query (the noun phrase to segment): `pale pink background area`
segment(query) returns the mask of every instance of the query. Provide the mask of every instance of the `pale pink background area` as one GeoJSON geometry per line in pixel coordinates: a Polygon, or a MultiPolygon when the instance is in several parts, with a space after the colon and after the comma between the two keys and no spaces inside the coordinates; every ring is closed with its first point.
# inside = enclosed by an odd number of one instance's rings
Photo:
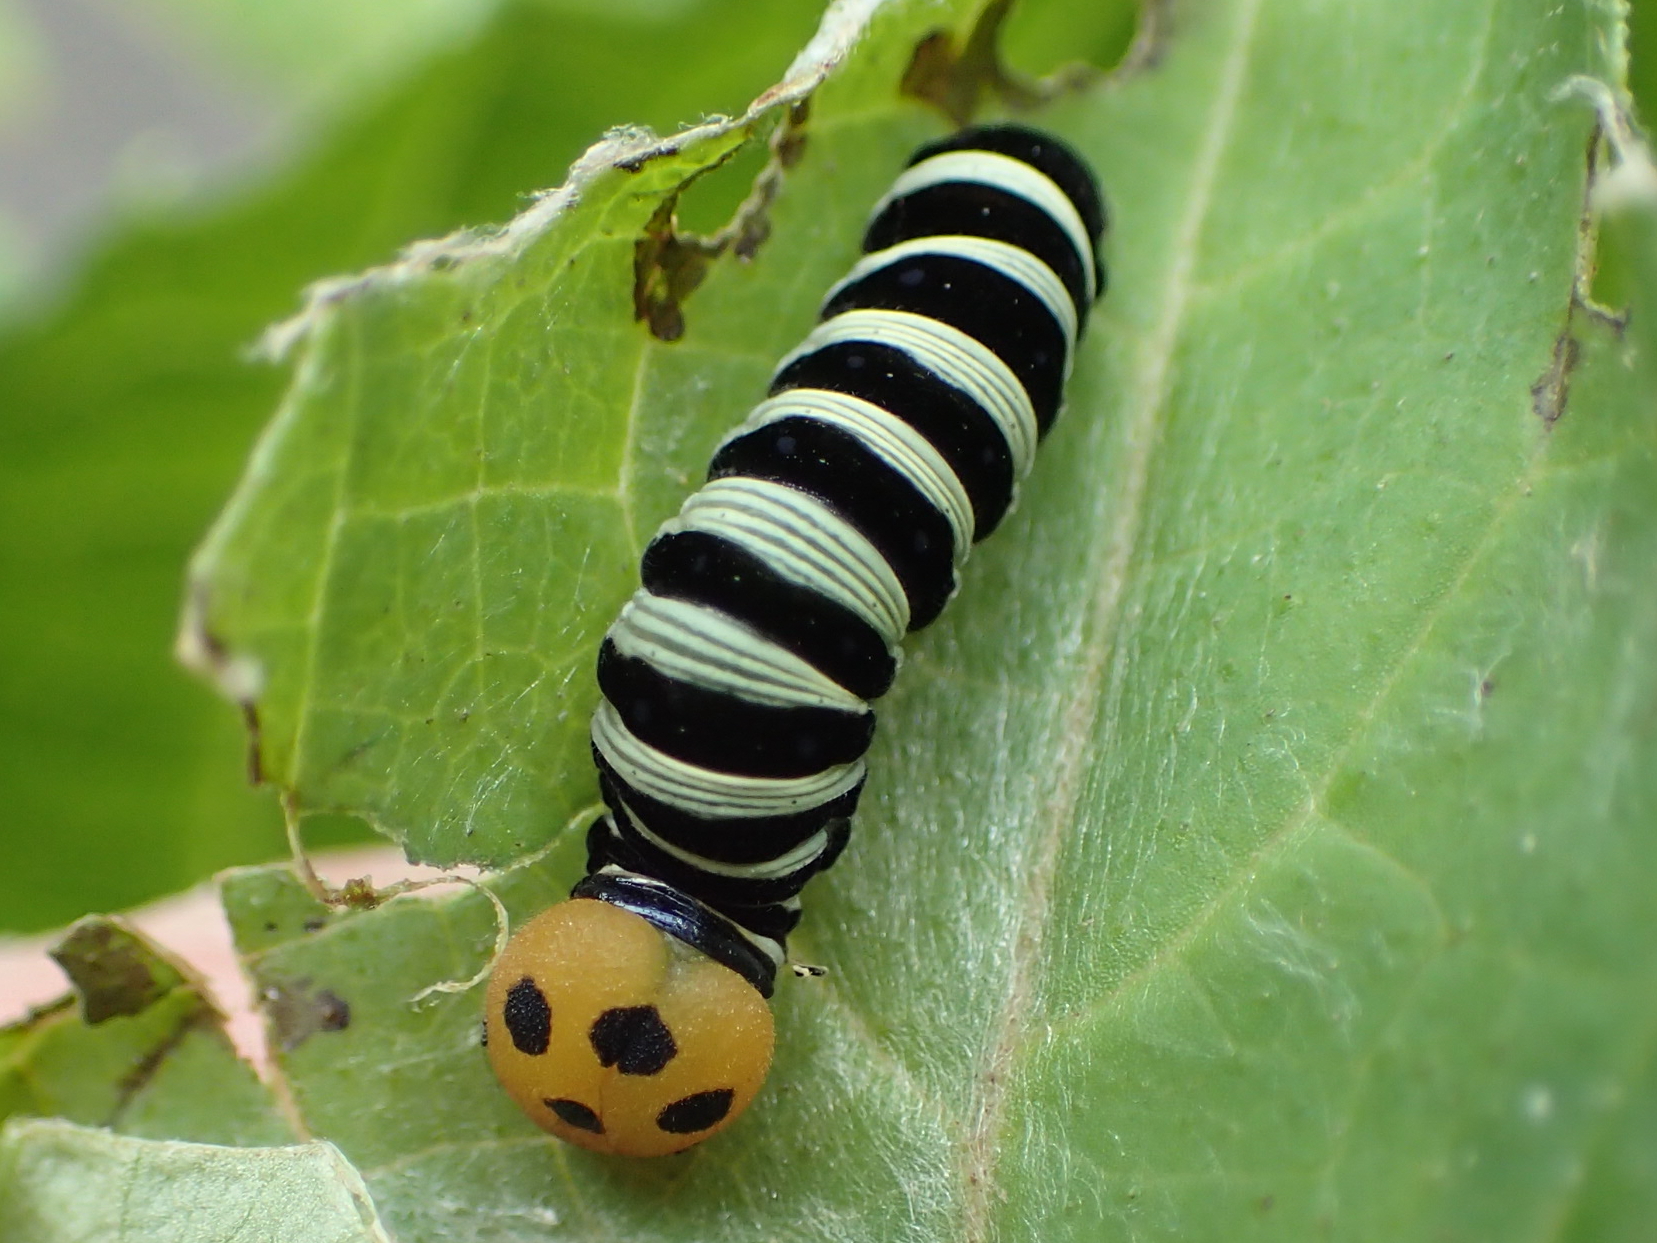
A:
{"type": "MultiPolygon", "coordinates": [[[[251,991],[238,966],[215,886],[209,883],[174,897],[122,914],[125,919],[163,947],[187,962],[207,980],[211,996],[228,1017],[228,1031],[239,1052],[262,1072],[267,1064],[264,1027],[252,1003],[251,991]]],[[[0,940],[0,1026],[19,1020],[32,1008],[54,1000],[69,991],[65,976],[45,952],[58,934],[0,940]]],[[[410,865],[395,847],[382,847],[323,853],[311,857],[312,864],[325,881],[335,886],[353,877],[370,876],[377,887],[385,887],[400,880],[437,878],[446,874],[435,869],[410,865]]],[[[452,892],[447,886],[429,891],[434,895],[452,892]]]]}

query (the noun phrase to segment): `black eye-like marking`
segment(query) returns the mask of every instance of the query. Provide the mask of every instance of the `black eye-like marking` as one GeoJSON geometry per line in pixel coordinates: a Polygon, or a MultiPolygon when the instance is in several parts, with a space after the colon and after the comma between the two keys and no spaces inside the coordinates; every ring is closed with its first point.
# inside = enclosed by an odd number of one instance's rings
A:
{"type": "Polygon", "coordinates": [[[691,1134],[711,1127],[726,1117],[730,1110],[734,1096],[733,1089],[717,1089],[694,1094],[671,1103],[658,1114],[656,1124],[662,1131],[674,1134],[691,1134]]]}
{"type": "Polygon", "coordinates": [[[503,1007],[503,1020],[516,1049],[525,1054],[538,1056],[546,1053],[549,1046],[551,1015],[550,1007],[544,995],[531,977],[525,976],[509,988],[503,1007]]]}
{"type": "Polygon", "coordinates": [[[543,1103],[567,1125],[596,1134],[604,1134],[604,1128],[601,1121],[593,1110],[577,1101],[565,1098],[556,1099],[544,1098],[543,1103]]]}
{"type": "Polygon", "coordinates": [[[590,1029],[589,1038],[600,1064],[606,1067],[615,1065],[622,1074],[644,1076],[659,1073],[678,1053],[676,1042],[654,1006],[611,1008],[600,1014],[590,1029]]]}

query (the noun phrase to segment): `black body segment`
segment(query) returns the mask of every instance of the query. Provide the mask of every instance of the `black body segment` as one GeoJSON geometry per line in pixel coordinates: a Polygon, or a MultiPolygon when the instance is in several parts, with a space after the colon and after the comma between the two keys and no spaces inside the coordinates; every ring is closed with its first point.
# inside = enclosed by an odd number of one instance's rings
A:
{"type": "Polygon", "coordinates": [[[710,606],[747,625],[763,637],[808,661],[850,692],[865,700],[877,699],[888,691],[896,671],[896,658],[873,626],[840,604],[777,574],[765,562],[729,539],[702,531],[681,531],[660,535],[645,549],[640,572],[644,589],[659,596],[688,600],[710,606]]]}
{"type": "Polygon", "coordinates": [[[667,675],[647,659],[622,656],[608,640],[602,647],[597,671],[600,689],[636,737],[674,758],[722,772],[757,777],[805,776],[833,764],[850,763],[866,752],[874,730],[873,712],[851,713],[828,708],[758,704],[667,675]]]}
{"type": "Polygon", "coordinates": [[[924,187],[889,203],[872,222],[865,235],[864,250],[871,253],[903,242],[936,234],[957,234],[990,238],[1020,246],[1039,257],[1062,280],[1074,303],[1079,317],[1084,319],[1092,301],[1088,295],[1087,258],[1077,254],[1063,230],[1044,210],[1022,197],[983,183],[948,183],[924,187]]]}
{"type": "Polygon", "coordinates": [[[846,519],[875,546],[902,583],[909,602],[911,631],[933,622],[955,590],[953,538],[947,520],[920,495],[917,488],[846,431],[806,418],[783,418],[727,443],[716,452],[709,470],[710,479],[737,475],[779,482],[819,498],[846,519]]]}
{"type": "MultiPolygon", "coordinates": [[[[1107,216],[1093,173],[1068,146],[1038,131],[1011,125],[971,128],[921,148],[872,214],[864,239],[865,258],[825,297],[818,329],[776,369],[767,401],[714,452],[707,483],[646,547],[639,591],[611,628],[599,656],[600,707],[593,720],[593,751],[607,812],[588,831],[588,875],[573,892],[628,909],[741,974],[769,997],[787,937],[800,918],[799,890],[845,849],[876,718],[868,706],[891,686],[903,633],[929,625],[950,600],[968,547],[1000,523],[1060,407],[1075,341],[1105,281],[1098,249],[1107,216]]],[[[693,1096],[663,1111],[667,1130],[699,1130],[729,1102],[693,1096]]],[[[619,1013],[598,1037],[621,1046],[621,1030],[644,1030],[643,1016],[619,1013]]],[[[527,994],[523,1027],[538,1029],[527,994]]]]}
{"type": "MultiPolygon", "coordinates": [[[[1095,242],[1094,259],[1098,260],[1097,245],[1108,227],[1108,217],[1096,177],[1081,158],[1066,144],[1052,136],[1022,126],[997,125],[968,128],[920,147],[908,165],[912,168],[937,155],[949,152],[979,150],[1005,155],[1030,165],[1055,183],[1080,213],[1087,233],[1095,242]]],[[[1099,289],[1101,295],[1105,285],[1101,279],[1099,289]]]]}
{"type": "Polygon", "coordinates": [[[822,828],[827,818],[848,818],[854,813],[861,794],[862,781],[832,800],[795,812],[721,820],[697,816],[631,787],[595,748],[601,793],[611,813],[595,823],[631,826],[634,818],[648,824],[652,833],[670,846],[719,864],[746,865],[762,862],[798,847],[822,828]]]}
{"type": "Polygon", "coordinates": [[[899,415],[934,446],[957,475],[972,501],[975,523],[975,539],[981,539],[997,526],[1011,502],[1016,481],[1012,453],[991,416],[968,394],[947,383],[903,351],[872,340],[832,343],[782,366],[772,382],[772,394],[792,388],[819,388],[854,395],[899,415]]]}
{"type": "Polygon", "coordinates": [[[1034,405],[1039,426],[1045,434],[1056,417],[1062,394],[1067,354],[1063,331],[1048,309],[1025,286],[983,264],[949,255],[921,255],[903,258],[841,287],[826,301],[821,315],[825,319],[858,308],[909,312],[948,324],[984,343],[1006,363],[1023,384],[1034,405]]]}

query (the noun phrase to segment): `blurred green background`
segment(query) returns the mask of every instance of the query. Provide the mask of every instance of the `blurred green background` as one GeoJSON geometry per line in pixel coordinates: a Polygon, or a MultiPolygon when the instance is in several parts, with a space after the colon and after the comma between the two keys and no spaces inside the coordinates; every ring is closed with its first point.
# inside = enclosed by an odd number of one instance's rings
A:
{"type": "MultiPolygon", "coordinates": [[[[294,312],[307,282],[388,260],[408,241],[509,218],[607,128],[630,122],[669,132],[716,112],[737,112],[778,77],[819,22],[817,0],[185,0],[0,0],[0,843],[0,932],[41,929],[185,888],[222,867],[286,854],[274,797],[247,782],[246,739],[238,713],[182,671],[171,657],[185,560],[228,494],[286,382],[283,369],[248,356],[264,327],[294,312]]],[[[1015,12],[1004,42],[1012,64],[1048,65],[1071,58],[1114,64],[1133,33],[1131,0],[1106,0],[1119,13],[1095,48],[1071,43],[1062,2],[1015,12]]],[[[733,208],[744,179],[728,178],[685,202],[689,227],[713,227],[733,208]]],[[[366,839],[362,825],[320,819],[305,826],[313,846],[366,839]]]]}

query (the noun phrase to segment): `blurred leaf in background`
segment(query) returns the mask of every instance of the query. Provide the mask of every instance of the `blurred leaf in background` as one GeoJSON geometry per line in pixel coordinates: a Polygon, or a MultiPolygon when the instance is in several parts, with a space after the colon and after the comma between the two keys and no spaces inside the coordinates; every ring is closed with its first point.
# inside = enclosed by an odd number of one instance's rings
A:
{"type": "MultiPolygon", "coordinates": [[[[178,4],[173,21],[201,17],[226,66],[254,66],[313,110],[296,152],[215,207],[179,203],[110,232],[59,310],[12,328],[0,344],[0,662],[0,788],[6,795],[8,866],[0,877],[0,929],[36,929],[182,888],[226,864],[276,856],[285,850],[270,796],[248,788],[243,723],[171,659],[186,557],[222,503],[287,380],[284,371],[246,357],[265,327],[297,309],[299,291],[311,280],[385,261],[411,240],[510,217],[533,190],[559,183],[570,160],[607,127],[627,120],[671,131],[713,109],[737,110],[774,79],[817,22],[814,4],[749,5],[737,0],[596,6],[525,1],[503,4],[244,6],[245,25],[219,6],[178,4]]],[[[313,825],[316,843],[360,837],[360,828],[313,825]]]]}

